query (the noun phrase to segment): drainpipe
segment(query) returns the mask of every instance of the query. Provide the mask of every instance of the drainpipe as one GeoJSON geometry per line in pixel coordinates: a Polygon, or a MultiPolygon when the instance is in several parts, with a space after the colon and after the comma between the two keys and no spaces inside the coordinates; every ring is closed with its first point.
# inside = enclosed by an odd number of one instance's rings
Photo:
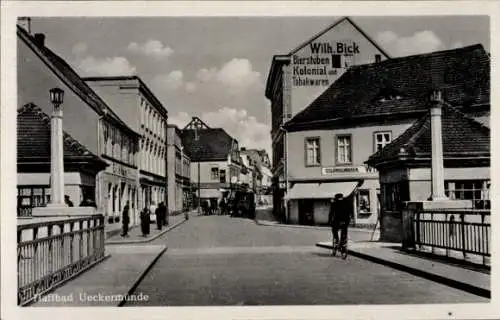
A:
{"type": "MultiPolygon", "coordinates": [[[[280,129],[283,133],[283,137],[285,146],[284,165],[285,186],[285,196],[287,195],[289,191],[288,178],[288,163],[287,165],[288,159],[288,138],[286,129],[282,126],[281,125],[280,129]]],[[[285,200],[285,213],[286,223],[289,223],[290,218],[289,216],[290,214],[288,206],[288,200],[282,199],[285,200]]]]}

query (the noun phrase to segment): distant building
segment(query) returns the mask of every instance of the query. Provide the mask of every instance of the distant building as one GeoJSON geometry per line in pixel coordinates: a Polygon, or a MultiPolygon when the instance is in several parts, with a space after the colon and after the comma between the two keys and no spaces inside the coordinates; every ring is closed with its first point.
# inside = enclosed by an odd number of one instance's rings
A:
{"type": "Polygon", "coordinates": [[[444,100],[465,114],[487,125],[490,112],[490,83],[489,76],[490,64],[488,55],[480,44],[468,47],[391,59],[378,63],[354,66],[306,108],[285,124],[284,128],[287,132],[287,152],[290,156],[286,162],[288,184],[285,198],[288,205],[288,220],[295,223],[327,223],[329,200],[336,193],[351,194],[353,223],[375,225],[380,205],[378,199],[380,195],[379,173],[365,162],[370,156],[396,139],[428,112],[428,95],[434,87],[442,88],[444,100]]]}
{"type": "Polygon", "coordinates": [[[272,204],[272,196],[271,192],[272,180],[271,165],[269,157],[266,151],[262,149],[261,150],[255,149],[246,149],[242,148],[241,151],[242,156],[247,155],[253,162],[257,173],[255,191],[257,197],[255,201],[268,205],[272,204]]]}
{"type": "Polygon", "coordinates": [[[169,124],[167,127],[167,170],[169,172],[168,177],[168,209],[170,214],[174,214],[182,212],[189,209],[189,205],[192,204],[191,183],[191,161],[189,157],[186,153],[183,145],[181,136],[182,132],[177,126],[169,124]]]}
{"type": "Polygon", "coordinates": [[[119,76],[115,77],[93,77],[84,79],[124,121],[130,127],[141,134],[138,159],[140,190],[139,195],[139,207],[145,207],[156,206],[161,202],[167,203],[167,165],[166,161],[167,145],[167,127],[168,113],[165,107],[143,81],[138,76],[119,76]]]}
{"type": "MultiPolygon", "coordinates": [[[[431,153],[432,147],[430,114],[426,114],[403,133],[399,137],[371,156],[367,159],[368,164],[379,170],[381,190],[381,240],[386,241],[401,241],[401,212],[405,201],[427,201],[431,193],[431,153]]],[[[442,136],[444,168],[444,184],[446,196],[451,200],[471,200],[476,208],[480,209],[489,208],[490,169],[491,161],[490,142],[491,144],[490,129],[445,102],[442,108],[442,136]]]]}
{"type": "MultiPolygon", "coordinates": [[[[45,46],[45,36],[41,34],[32,35],[18,25],[17,32],[18,78],[18,110],[30,104],[35,105],[46,115],[51,115],[53,108],[49,100],[49,90],[55,87],[61,88],[65,93],[63,105],[63,130],[91,153],[103,159],[108,165],[105,170],[98,173],[94,185],[89,185],[90,181],[80,185],[82,192],[74,193],[95,201],[99,211],[109,218],[105,222],[113,222],[120,216],[126,201],[130,201],[131,213],[131,224],[138,223],[137,201],[138,187],[137,157],[139,134],[128,126],[80,77],[65,61],[45,46]]],[[[37,190],[48,187],[48,181],[26,180],[19,181],[18,187],[20,194],[36,185],[37,190]]],[[[81,197],[71,200],[76,204],[81,202],[81,197]]],[[[46,194],[50,194],[50,190],[45,190],[46,194]]],[[[30,134],[36,135],[37,131],[30,134]]]]}
{"type": "Polygon", "coordinates": [[[345,17],[326,28],[286,54],[274,56],[272,61],[267,80],[265,96],[271,101],[272,123],[271,127],[272,149],[272,161],[274,208],[275,214],[284,214],[285,208],[284,195],[289,186],[286,178],[287,150],[286,132],[282,128],[283,124],[291,119],[309,105],[348,70],[352,66],[385,60],[390,56],[382,49],[362,30],[349,18],[345,17]]]}
{"type": "Polygon", "coordinates": [[[209,128],[203,121],[196,117],[193,118],[182,131],[182,142],[187,154],[191,160],[191,181],[195,188],[197,197],[199,188],[201,201],[210,201],[214,204],[219,202],[222,197],[229,194],[232,191],[241,189],[240,172],[242,165],[239,148],[238,141],[232,137],[223,128],[209,128]]]}

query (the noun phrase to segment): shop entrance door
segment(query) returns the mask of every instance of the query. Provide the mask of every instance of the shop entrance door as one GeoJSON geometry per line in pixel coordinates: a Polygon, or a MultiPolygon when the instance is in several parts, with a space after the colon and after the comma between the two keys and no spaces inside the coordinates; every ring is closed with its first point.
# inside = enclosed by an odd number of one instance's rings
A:
{"type": "Polygon", "coordinates": [[[315,224],[314,219],[314,201],[310,199],[301,199],[298,201],[299,219],[299,224],[304,225],[313,225],[315,224]]]}

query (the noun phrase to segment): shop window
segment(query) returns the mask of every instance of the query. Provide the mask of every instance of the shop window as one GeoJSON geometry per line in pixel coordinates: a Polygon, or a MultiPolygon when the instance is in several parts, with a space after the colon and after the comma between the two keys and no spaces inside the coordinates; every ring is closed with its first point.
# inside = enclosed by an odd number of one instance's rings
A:
{"type": "Polygon", "coordinates": [[[366,217],[370,215],[371,213],[370,201],[370,197],[369,190],[360,190],[357,194],[357,200],[358,216],[361,217],[366,217]]]}
{"type": "Polygon", "coordinates": [[[305,156],[306,166],[319,166],[321,162],[320,145],[320,138],[318,137],[313,137],[309,138],[305,138],[305,156]]]}
{"type": "Polygon", "coordinates": [[[220,183],[226,183],[226,171],[224,170],[220,170],[220,183]]]}
{"type": "Polygon", "coordinates": [[[351,135],[340,135],[336,137],[337,155],[337,164],[351,164],[352,162],[352,146],[351,135]]]}
{"type": "Polygon", "coordinates": [[[375,132],[374,135],[374,143],[375,143],[374,147],[374,151],[376,152],[382,149],[391,142],[392,133],[389,131],[385,132],[375,132]]]}
{"type": "Polygon", "coordinates": [[[219,169],[217,168],[211,168],[211,180],[218,180],[219,178],[219,169]]]}

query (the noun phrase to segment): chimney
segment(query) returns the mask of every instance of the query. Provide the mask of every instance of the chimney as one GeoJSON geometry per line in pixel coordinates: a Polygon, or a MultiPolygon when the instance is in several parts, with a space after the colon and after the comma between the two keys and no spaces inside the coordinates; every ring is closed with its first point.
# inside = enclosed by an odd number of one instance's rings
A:
{"type": "Polygon", "coordinates": [[[432,189],[431,200],[446,200],[447,198],[444,191],[444,174],[442,132],[442,106],[443,102],[442,97],[442,92],[438,89],[434,89],[430,94],[430,110],[431,132],[431,169],[432,189]]]}
{"type": "Polygon", "coordinates": [[[380,63],[381,61],[381,55],[379,54],[375,54],[375,63],[380,63]]]}
{"type": "Polygon", "coordinates": [[[36,33],[34,36],[36,44],[41,47],[44,47],[45,39],[45,35],[41,33],[36,33]]]}
{"type": "Polygon", "coordinates": [[[29,17],[19,17],[17,23],[17,24],[25,30],[30,34],[31,34],[31,18],[29,17]]]}

